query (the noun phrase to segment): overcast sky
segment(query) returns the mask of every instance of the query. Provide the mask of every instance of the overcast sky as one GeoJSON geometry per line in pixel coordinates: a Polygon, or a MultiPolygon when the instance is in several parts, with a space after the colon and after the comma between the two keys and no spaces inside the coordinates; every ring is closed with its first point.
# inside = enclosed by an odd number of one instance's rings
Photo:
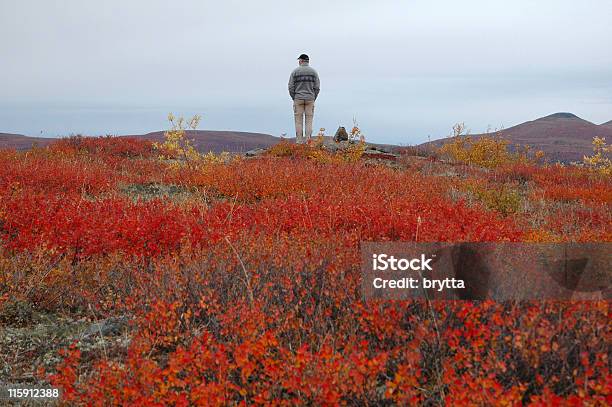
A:
{"type": "Polygon", "coordinates": [[[411,144],[448,134],[453,124],[463,120],[474,133],[490,127],[506,127],[558,111],[569,111],[598,124],[612,119],[612,0],[443,0],[351,1],[224,0],[162,1],[150,0],[60,1],[0,0],[0,132],[51,136],[72,134],[132,134],[164,129],[167,114],[203,114],[201,129],[255,131],[276,135],[293,133],[292,107],[287,90],[288,77],[300,52],[308,53],[321,78],[321,93],[316,105],[315,128],[324,127],[332,134],[339,125],[351,126],[354,114],[370,141],[411,144]]]}

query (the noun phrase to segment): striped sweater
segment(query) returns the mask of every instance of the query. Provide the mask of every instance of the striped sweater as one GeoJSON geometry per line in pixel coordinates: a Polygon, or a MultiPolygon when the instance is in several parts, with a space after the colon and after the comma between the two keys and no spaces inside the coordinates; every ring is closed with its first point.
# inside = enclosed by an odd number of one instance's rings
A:
{"type": "Polygon", "coordinates": [[[320,83],[318,74],[316,70],[307,64],[302,64],[293,71],[290,76],[288,86],[289,94],[293,100],[299,99],[300,100],[316,100],[320,90],[320,83]]]}

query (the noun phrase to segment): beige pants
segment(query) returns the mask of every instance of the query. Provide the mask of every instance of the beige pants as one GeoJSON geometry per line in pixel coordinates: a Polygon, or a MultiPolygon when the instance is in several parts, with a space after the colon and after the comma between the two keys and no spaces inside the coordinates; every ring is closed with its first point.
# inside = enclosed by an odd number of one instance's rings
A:
{"type": "Polygon", "coordinates": [[[312,137],[312,126],[314,111],[314,101],[310,101],[297,99],[294,102],[294,110],[296,134],[296,143],[300,144],[312,137]],[[305,132],[303,132],[304,122],[305,118],[305,132]]]}

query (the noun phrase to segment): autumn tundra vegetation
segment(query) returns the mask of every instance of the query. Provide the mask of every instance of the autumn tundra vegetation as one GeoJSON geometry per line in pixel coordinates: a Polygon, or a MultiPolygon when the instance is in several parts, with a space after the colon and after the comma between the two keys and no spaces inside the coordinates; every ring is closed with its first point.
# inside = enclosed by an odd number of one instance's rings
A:
{"type": "Polygon", "coordinates": [[[392,159],[367,158],[363,140],[332,152],[319,137],[304,145],[282,142],[256,157],[197,153],[183,136],[185,127],[198,125],[175,117],[164,144],[117,137],[72,137],[24,152],[0,150],[0,382],[53,385],[62,389],[62,403],[69,405],[343,405],[612,405],[610,304],[606,301],[363,301],[360,288],[360,241],[476,242],[612,242],[612,182],[605,140],[596,140],[595,152],[582,166],[547,163],[542,155],[509,148],[502,140],[457,137],[440,150],[425,152],[406,147],[392,159]]]}

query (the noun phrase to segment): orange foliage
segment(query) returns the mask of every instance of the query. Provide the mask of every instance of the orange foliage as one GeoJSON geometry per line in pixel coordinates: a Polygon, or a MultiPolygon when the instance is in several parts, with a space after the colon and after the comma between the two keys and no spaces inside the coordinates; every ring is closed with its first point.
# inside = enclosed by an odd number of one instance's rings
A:
{"type": "Polygon", "coordinates": [[[611,404],[611,377],[609,369],[610,309],[608,302],[537,303],[439,302],[431,305],[421,301],[363,302],[360,290],[360,241],[553,241],[559,239],[612,241],[610,214],[610,181],[578,168],[540,168],[527,164],[500,166],[494,171],[464,170],[469,182],[437,175],[431,168],[426,172],[401,171],[328,154],[314,146],[278,145],[262,158],[207,163],[201,167],[173,166],[156,159],[149,144],[126,139],[70,139],[29,153],[1,152],[0,193],[0,297],[25,299],[41,309],[81,316],[94,309],[99,316],[126,315],[130,320],[130,340],[126,350],[109,354],[79,349],[77,344],[62,352],[63,361],[45,377],[63,390],[63,402],[78,405],[222,405],[233,404],[316,405],[445,404],[450,405],[611,404]],[[180,201],[164,195],[145,202],[126,195],[122,185],[172,184],[193,195],[180,201]],[[498,202],[482,191],[515,191],[521,204],[502,214],[498,202]],[[478,194],[476,201],[448,197],[451,188],[478,194]]]}

